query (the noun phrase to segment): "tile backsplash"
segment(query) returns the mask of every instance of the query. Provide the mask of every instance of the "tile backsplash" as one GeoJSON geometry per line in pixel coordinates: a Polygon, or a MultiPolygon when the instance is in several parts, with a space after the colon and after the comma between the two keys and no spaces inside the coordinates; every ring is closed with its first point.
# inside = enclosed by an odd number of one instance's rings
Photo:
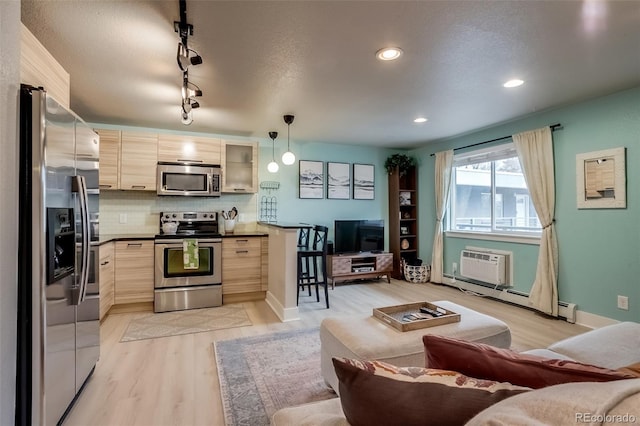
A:
{"type": "MultiPolygon", "coordinates": [[[[229,211],[233,206],[237,208],[239,215],[236,229],[249,230],[255,229],[257,218],[257,194],[223,194],[220,198],[198,197],[159,196],[152,192],[136,191],[108,191],[102,190],[100,194],[100,233],[104,235],[119,234],[156,234],[159,230],[159,216],[162,211],[229,211]]],[[[223,221],[220,215],[218,220],[223,221]]]]}

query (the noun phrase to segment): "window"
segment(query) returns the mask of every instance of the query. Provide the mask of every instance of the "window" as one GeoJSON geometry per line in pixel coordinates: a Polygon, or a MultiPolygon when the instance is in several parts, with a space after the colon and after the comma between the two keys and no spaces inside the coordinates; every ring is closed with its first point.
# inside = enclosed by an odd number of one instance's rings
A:
{"type": "Polygon", "coordinates": [[[498,147],[459,154],[454,157],[451,199],[447,216],[450,231],[475,232],[508,234],[512,233],[533,235],[541,233],[541,225],[529,194],[514,145],[510,143],[498,147]]]}

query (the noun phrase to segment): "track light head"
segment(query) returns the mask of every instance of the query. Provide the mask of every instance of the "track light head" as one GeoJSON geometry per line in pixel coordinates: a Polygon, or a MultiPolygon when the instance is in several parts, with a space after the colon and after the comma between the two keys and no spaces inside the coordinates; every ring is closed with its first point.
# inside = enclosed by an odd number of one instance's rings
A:
{"type": "Polygon", "coordinates": [[[189,50],[197,54],[196,55],[191,57],[190,56],[190,61],[191,65],[198,65],[203,63],[202,57],[195,52],[191,50],[189,50]]]}
{"type": "Polygon", "coordinates": [[[192,115],[190,111],[188,113],[183,107],[181,114],[181,120],[182,124],[186,125],[190,125],[193,121],[193,119],[192,115]]]}
{"type": "Polygon", "coordinates": [[[196,109],[200,107],[199,103],[198,102],[194,100],[190,100],[190,104],[192,109],[196,109]]]}

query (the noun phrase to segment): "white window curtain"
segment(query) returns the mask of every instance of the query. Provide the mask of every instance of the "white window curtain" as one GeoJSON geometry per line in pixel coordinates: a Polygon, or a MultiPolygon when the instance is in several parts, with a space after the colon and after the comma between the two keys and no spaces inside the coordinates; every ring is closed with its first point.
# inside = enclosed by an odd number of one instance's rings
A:
{"type": "Polygon", "coordinates": [[[438,283],[442,283],[443,277],[443,219],[448,204],[451,185],[452,169],[454,152],[451,148],[451,150],[439,152],[435,154],[435,191],[436,223],[435,234],[432,253],[431,272],[431,282],[438,283]]]}
{"type": "Polygon", "coordinates": [[[549,315],[558,316],[558,291],[557,287],[558,267],[558,250],[557,239],[554,222],[555,200],[555,189],[554,166],[552,137],[550,127],[516,134],[512,136],[519,158],[526,183],[534,206],[542,226],[542,232],[535,279],[529,294],[529,301],[533,307],[549,315]]]}

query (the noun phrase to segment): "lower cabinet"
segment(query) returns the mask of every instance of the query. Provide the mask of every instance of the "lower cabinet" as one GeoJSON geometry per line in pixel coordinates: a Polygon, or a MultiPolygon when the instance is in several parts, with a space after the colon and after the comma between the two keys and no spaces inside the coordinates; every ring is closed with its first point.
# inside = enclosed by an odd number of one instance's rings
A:
{"type": "Polygon", "coordinates": [[[229,237],[223,238],[222,245],[222,270],[223,296],[244,293],[258,292],[262,291],[262,237],[229,237]]]}
{"type": "Polygon", "coordinates": [[[153,302],[154,298],[154,240],[132,240],[130,241],[117,241],[115,244],[115,257],[116,261],[115,282],[115,291],[114,304],[121,304],[147,302],[153,302]]]}
{"type": "Polygon", "coordinates": [[[100,306],[100,311],[99,315],[101,321],[114,303],[114,297],[115,271],[114,242],[110,242],[101,245],[99,248],[99,276],[100,306]]]}

